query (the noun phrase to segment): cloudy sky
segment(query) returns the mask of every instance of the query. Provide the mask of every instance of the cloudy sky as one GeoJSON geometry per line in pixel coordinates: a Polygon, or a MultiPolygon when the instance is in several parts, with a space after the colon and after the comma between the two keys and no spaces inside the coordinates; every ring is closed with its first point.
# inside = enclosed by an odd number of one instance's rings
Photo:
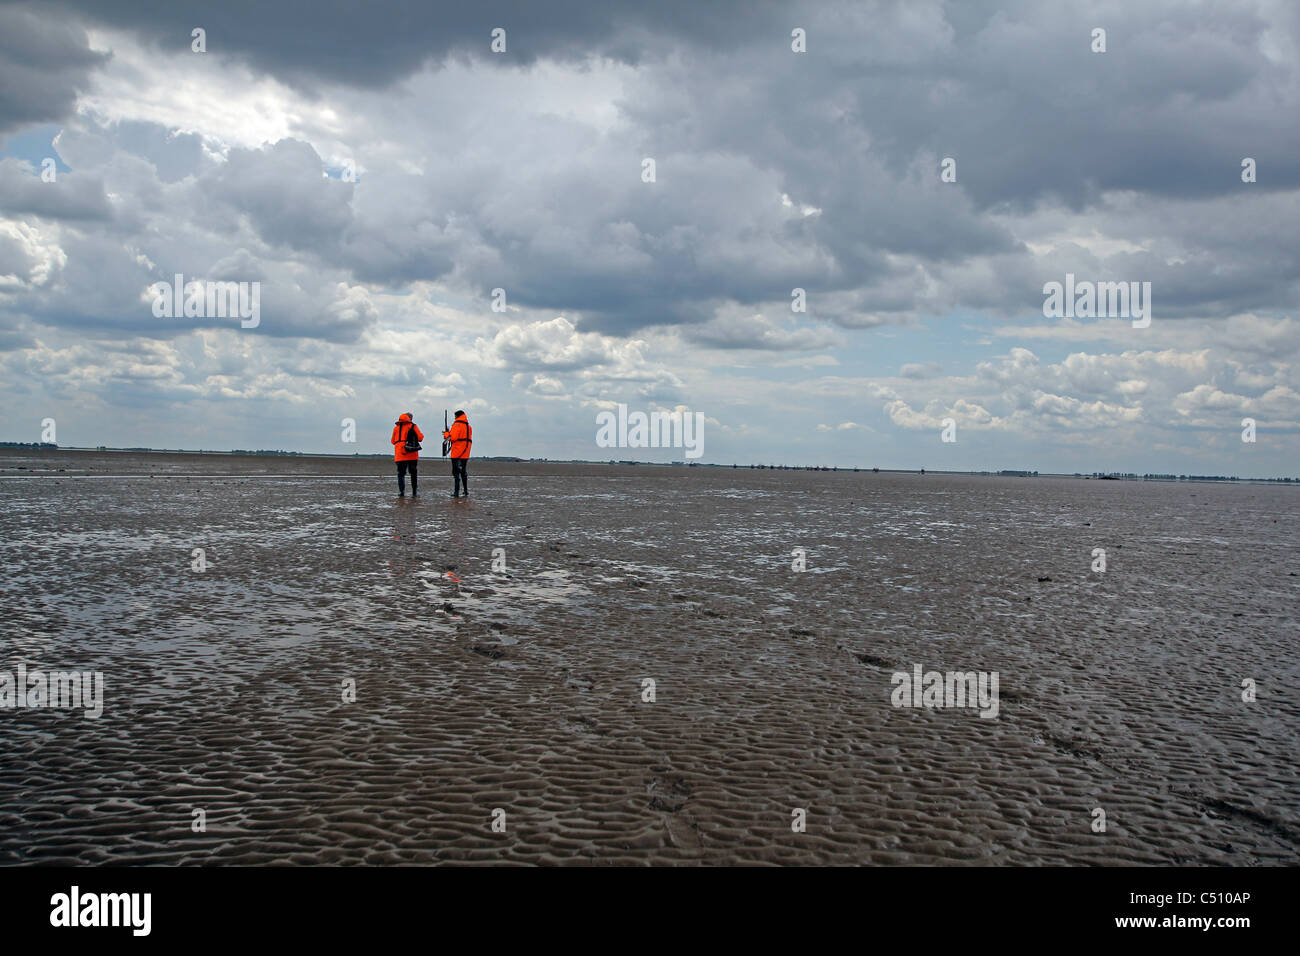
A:
{"type": "Polygon", "coordinates": [[[52,417],[60,444],[384,453],[397,412],[436,426],[445,407],[469,410],[479,454],[563,458],[681,459],[681,451],[599,449],[595,415],[619,404],[646,411],[685,408],[705,414],[704,460],[854,466],[1299,475],[1300,463],[1300,6],[1292,2],[994,3],[545,2],[439,4],[385,0],[359,4],[64,0],[0,7],[0,440],[35,441],[52,417]],[[151,286],[180,272],[188,280],[260,283],[260,319],[155,316],[151,286]],[[1151,283],[1151,324],[1141,329],[1129,317],[1045,317],[1044,284],[1075,280],[1151,283]],[[358,444],[343,443],[342,419],[356,419],[358,444]],[[1256,420],[1257,441],[1242,442],[1242,418],[1256,420]]]}

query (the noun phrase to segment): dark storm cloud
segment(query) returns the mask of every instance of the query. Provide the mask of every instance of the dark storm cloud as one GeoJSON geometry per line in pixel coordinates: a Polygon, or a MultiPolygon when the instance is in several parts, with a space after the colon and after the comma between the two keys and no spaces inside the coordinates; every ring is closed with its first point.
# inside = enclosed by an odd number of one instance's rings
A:
{"type": "Polygon", "coordinates": [[[1300,186],[1300,124],[1295,123],[1296,89],[1294,66],[1260,56],[1268,29],[1281,30],[1294,42],[1297,24],[1294,10],[1279,9],[1281,23],[1271,23],[1246,4],[1137,4],[1083,8],[1004,3],[981,26],[911,69],[883,76],[864,61],[843,76],[865,125],[881,134],[875,143],[898,172],[919,155],[956,158],[962,187],[984,208],[1010,203],[1024,208],[1047,196],[1079,210],[1096,201],[1102,190],[1133,190],[1148,194],[1192,198],[1220,195],[1239,188],[1242,157],[1266,157],[1268,189],[1300,186]],[[1091,30],[1105,28],[1107,52],[1091,51],[1091,30]]]}
{"type": "Polygon", "coordinates": [[[91,71],[106,60],[108,56],[89,50],[84,26],[35,7],[0,7],[0,135],[26,125],[63,119],[70,111],[79,92],[85,89],[91,71]]]}
{"type": "Polygon", "coordinates": [[[1156,246],[1146,261],[1102,262],[1105,276],[1134,265],[1137,278],[1163,282],[1172,314],[1223,314],[1293,301],[1299,274],[1296,257],[1255,248],[1261,240],[1294,246],[1295,230],[1280,223],[1230,246],[1215,236],[1253,222],[1272,196],[1293,216],[1292,192],[1300,183],[1300,90],[1289,54],[1300,34],[1294,7],[1268,11],[1244,5],[1106,5],[1081,12],[1043,4],[962,5],[950,4],[927,21],[922,5],[883,5],[854,18],[847,7],[802,7],[790,19],[809,24],[809,54],[782,58],[742,45],[709,60],[699,56],[654,71],[623,105],[647,145],[742,156],[779,172],[782,190],[823,212],[809,225],[809,239],[829,255],[832,277],[807,276],[807,286],[848,295],[856,307],[830,317],[847,326],[870,325],[886,314],[942,313],[954,307],[990,308],[1003,313],[1032,310],[1048,275],[1011,234],[1018,218],[1056,207],[1066,231],[1074,213],[1108,226],[1127,219],[1123,239],[1156,246]],[[1194,204],[1219,199],[1222,219],[1193,230],[1171,230],[1159,201],[1194,204]],[[982,259],[995,263],[1004,282],[997,288],[959,276],[966,264],[982,259]],[[1242,183],[1241,160],[1248,155],[1268,169],[1267,182],[1242,183]],[[956,160],[957,183],[939,185],[940,161],[947,156],[956,160]],[[1107,53],[1091,52],[1091,30],[1107,29],[1107,53]],[[1144,215],[1129,216],[1119,208],[1127,194],[1144,215]]]}
{"type": "MultiPolygon", "coordinates": [[[[460,194],[460,236],[445,234],[433,195],[395,217],[408,242],[352,241],[368,277],[398,280],[441,277],[467,233],[492,256],[489,270],[469,265],[458,271],[482,287],[507,286],[520,306],[582,313],[584,327],[625,333],[644,325],[702,323],[727,300],[751,306],[788,296],[795,285],[822,296],[821,316],[851,328],[964,306],[1012,313],[1034,308],[1047,275],[993,211],[1013,217],[1059,204],[1076,213],[1098,208],[1107,192],[1127,191],[1156,200],[1202,200],[1294,188],[1300,180],[1300,128],[1290,117],[1298,102],[1294,67],[1259,56],[1270,30],[1294,43],[1295,23],[1235,7],[1110,6],[1077,15],[1051,6],[954,4],[917,23],[919,5],[814,5],[785,10],[756,31],[761,11],[744,30],[672,30],[676,61],[647,65],[620,103],[642,155],[660,156],[659,184],[641,189],[616,180],[624,171],[575,158],[529,190],[508,187],[510,214],[493,215],[502,181],[460,194]],[[820,211],[807,222],[748,217],[767,197],[757,191],[764,174],[778,190],[820,211]],[[964,263],[983,258],[999,263],[1000,286],[954,278],[964,263]],[[1248,154],[1265,165],[1267,179],[1248,187],[1240,181],[1240,161],[1248,154]],[[791,55],[787,27],[807,23],[810,53],[791,55]],[[948,155],[957,160],[958,183],[938,184],[939,162],[948,155]],[[1091,52],[1091,29],[1105,23],[1108,52],[1091,52]],[[756,233],[782,247],[771,259],[763,255],[756,233]],[[721,157],[722,173],[708,169],[707,157],[721,157]]],[[[1169,235],[1166,244],[1190,249],[1179,265],[1164,265],[1160,255],[1096,264],[1099,269],[1143,268],[1135,277],[1162,282],[1167,315],[1227,313],[1274,304],[1297,282],[1295,260],[1214,245],[1212,232],[1169,235]]],[[[1135,242],[1169,233],[1153,208],[1150,221],[1132,223],[1135,242]]],[[[625,11],[606,13],[632,33],[647,26],[625,11]]]]}
{"type": "Polygon", "coordinates": [[[316,0],[221,0],[58,0],[42,8],[57,6],[95,22],[132,31],[160,47],[189,49],[194,27],[206,30],[208,52],[232,55],[293,85],[310,87],[321,80],[372,88],[385,86],[431,63],[455,56],[488,57],[492,29],[506,29],[509,65],[529,64],[540,58],[575,61],[599,56],[633,63],[672,44],[685,42],[718,48],[766,34],[776,13],[784,7],[778,0],[659,0],[651,4],[612,5],[579,0],[477,0],[473,2],[435,3],[424,0],[370,0],[364,3],[321,3],[316,0]]]}
{"type": "MultiPolygon", "coordinates": [[[[1160,317],[1266,310],[1294,300],[1298,277],[1294,190],[1300,183],[1300,97],[1293,60],[1300,18],[1294,7],[1241,4],[1099,4],[1083,9],[1033,3],[890,3],[446,4],[375,2],[344,11],[306,2],[60,2],[0,11],[35,40],[23,63],[50,62],[53,76],[83,77],[99,61],[85,49],[82,27],[99,24],[131,32],[161,50],[188,56],[191,28],[204,27],[211,59],[231,58],[310,92],[369,91],[367,123],[375,136],[409,137],[424,172],[404,172],[390,163],[352,184],[327,179],[309,133],[255,149],[230,148],[223,163],[205,156],[200,140],[146,123],[119,123],[114,141],[153,164],[158,179],[111,188],[121,221],[163,202],[184,214],[137,243],[162,272],[200,270],[237,253],[297,261],[296,290],[346,279],[390,286],[452,277],[483,297],[502,286],[514,306],[575,316],[583,329],[627,335],[646,325],[705,325],[733,302],[757,313],[805,288],[812,318],[856,329],[964,308],[1023,315],[1041,309],[1043,283],[1065,275],[1152,281],[1160,317]],[[429,64],[472,58],[477,70],[455,74],[461,84],[544,59],[580,64],[604,56],[635,64],[618,99],[618,127],[600,130],[553,116],[516,116],[507,136],[483,144],[487,122],[435,83],[436,110],[373,94],[429,64]],[[1105,256],[1067,238],[1099,232],[1149,249],[1105,256]],[[489,31],[508,30],[508,55],[488,53],[489,31]],[[659,162],[656,183],[639,182],[639,163],[649,155],[659,162]],[[1050,253],[1030,252],[1030,231],[1053,234],[1050,253]],[[1259,161],[1259,183],[1239,180],[1244,155],[1259,161]],[[790,52],[793,26],[808,30],[808,53],[790,52]],[[943,157],[957,162],[957,183],[938,181],[943,157]],[[1092,28],[1107,29],[1107,53],[1090,51],[1092,28]]],[[[723,323],[697,333],[735,348],[770,348],[778,338],[764,325],[723,323]]],[[[54,200],[27,186],[8,208],[22,215],[55,215],[54,200]]],[[[301,319],[278,327],[334,337],[341,327],[301,319]]],[[[341,329],[352,335],[369,313],[348,309],[341,329]]]]}

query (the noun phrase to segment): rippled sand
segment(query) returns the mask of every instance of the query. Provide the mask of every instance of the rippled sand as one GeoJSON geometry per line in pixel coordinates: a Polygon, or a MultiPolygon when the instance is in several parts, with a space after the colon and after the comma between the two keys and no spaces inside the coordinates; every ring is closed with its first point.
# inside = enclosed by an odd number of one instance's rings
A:
{"type": "Polygon", "coordinates": [[[473,499],[452,502],[445,462],[426,461],[420,500],[397,500],[390,464],[376,461],[0,452],[0,603],[4,617],[0,667],[103,670],[107,697],[102,719],[54,710],[0,710],[0,863],[394,863],[463,862],[1011,864],[1296,864],[1300,859],[1299,547],[1295,487],[666,468],[472,464],[473,499]],[[926,669],[999,672],[1000,715],[892,707],[890,675],[919,663],[926,669]],[[1090,571],[1093,548],[1107,549],[1108,572],[1090,571]],[[807,548],[807,572],[791,571],[793,548],[807,548]],[[1241,701],[1242,678],[1258,682],[1258,700],[1241,701]],[[807,832],[791,832],[793,809],[807,810],[807,832]],[[191,549],[204,548],[209,569],[191,571],[191,549]],[[206,812],[207,832],[192,832],[192,809],[206,812]],[[1106,811],[1107,832],[1092,832],[1096,807],[1106,811]],[[656,701],[642,701],[643,679],[655,680],[656,701]],[[505,833],[491,830],[494,809],[505,810],[505,833]],[[356,681],[357,702],[342,701],[346,679],[356,681]],[[496,548],[505,549],[506,571],[491,570],[496,548]]]}

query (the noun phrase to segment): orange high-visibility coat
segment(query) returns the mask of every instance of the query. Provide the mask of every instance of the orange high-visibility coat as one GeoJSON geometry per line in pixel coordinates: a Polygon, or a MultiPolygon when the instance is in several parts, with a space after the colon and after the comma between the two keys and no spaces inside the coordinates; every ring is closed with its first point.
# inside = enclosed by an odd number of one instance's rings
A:
{"type": "Polygon", "coordinates": [[[452,442],[449,457],[455,459],[469,459],[472,440],[472,429],[465,415],[461,414],[457,416],[450,429],[443,433],[443,437],[452,442]]]}
{"type": "Polygon", "coordinates": [[[404,461],[419,460],[419,451],[407,452],[404,447],[409,429],[414,429],[417,439],[423,443],[424,435],[417,425],[413,422],[408,414],[403,413],[395,424],[392,434],[391,442],[394,446],[395,456],[395,461],[404,461]]]}

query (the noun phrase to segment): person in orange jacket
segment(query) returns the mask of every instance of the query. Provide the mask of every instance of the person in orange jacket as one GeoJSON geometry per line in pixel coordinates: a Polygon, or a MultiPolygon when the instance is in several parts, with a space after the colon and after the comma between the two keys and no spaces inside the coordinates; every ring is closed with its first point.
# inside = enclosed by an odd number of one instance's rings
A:
{"type": "Polygon", "coordinates": [[[405,477],[408,470],[410,475],[412,497],[418,496],[418,477],[417,470],[419,455],[419,443],[426,437],[413,421],[411,412],[401,414],[393,429],[391,442],[394,446],[398,480],[399,496],[405,497],[405,477]],[[415,438],[409,444],[414,446],[414,450],[407,447],[409,438],[415,438]]]}
{"type": "Polygon", "coordinates": [[[451,442],[449,454],[451,460],[454,483],[453,498],[460,496],[460,488],[464,485],[464,496],[468,498],[468,481],[466,467],[472,442],[472,429],[463,410],[456,410],[454,421],[449,429],[443,433],[443,438],[451,442]]]}

